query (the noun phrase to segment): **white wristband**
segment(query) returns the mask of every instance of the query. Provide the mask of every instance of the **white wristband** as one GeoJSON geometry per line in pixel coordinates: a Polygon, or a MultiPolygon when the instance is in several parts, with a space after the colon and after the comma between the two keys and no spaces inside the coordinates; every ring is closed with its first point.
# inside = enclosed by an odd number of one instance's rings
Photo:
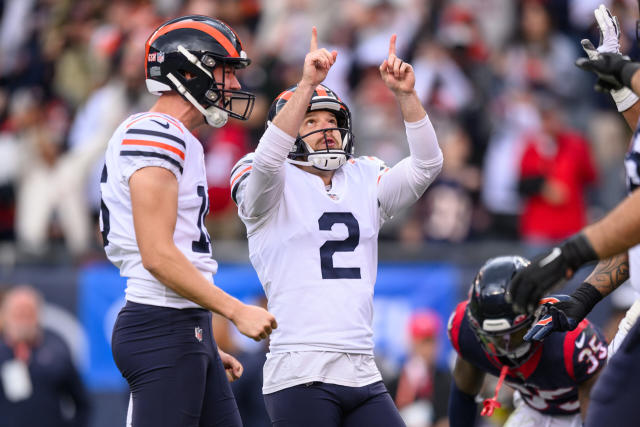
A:
{"type": "Polygon", "coordinates": [[[627,87],[617,90],[613,90],[610,92],[613,99],[616,104],[618,112],[622,112],[625,111],[638,101],[639,97],[627,87]]]}

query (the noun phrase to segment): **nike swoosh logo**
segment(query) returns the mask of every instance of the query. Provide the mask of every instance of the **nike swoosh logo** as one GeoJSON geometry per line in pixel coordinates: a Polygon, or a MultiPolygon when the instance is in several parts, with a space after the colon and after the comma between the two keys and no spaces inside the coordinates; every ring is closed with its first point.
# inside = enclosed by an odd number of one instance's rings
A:
{"type": "Polygon", "coordinates": [[[164,123],[164,124],[154,119],[151,119],[151,121],[153,121],[162,127],[166,129],[169,129],[169,125],[170,126],[168,122],[164,123]]]}
{"type": "Polygon", "coordinates": [[[541,260],[540,261],[538,265],[540,266],[538,267],[543,267],[555,260],[555,259],[561,255],[561,251],[559,247],[555,247],[549,255],[541,260]]]}

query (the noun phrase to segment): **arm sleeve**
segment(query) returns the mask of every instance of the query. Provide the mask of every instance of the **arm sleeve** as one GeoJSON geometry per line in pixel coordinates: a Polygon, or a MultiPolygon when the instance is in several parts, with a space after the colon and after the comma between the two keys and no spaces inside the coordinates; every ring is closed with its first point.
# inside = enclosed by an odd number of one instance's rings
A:
{"type": "Polygon", "coordinates": [[[448,411],[450,427],[473,427],[475,424],[477,409],[474,396],[465,393],[458,388],[454,380],[451,381],[451,389],[449,401],[448,411]]]}
{"type": "Polygon", "coordinates": [[[295,140],[270,122],[262,137],[253,157],[253,162],[251,172],[245,183],[241,183],[238,190],[237,201],[241,215],[248,219],[261,217],[272,210],[280,200],[283,192],[285,171],[283,166],[295,140]]]}
{"type": "Polygon", "coordinates": [[[413,123],[405,122],[407,138],[410,151],[410,156],[402,160],[398,164],[384,172],[380,177],[378,187],[378,198],[383,219],[389,219],[398,212],[416,202],[440,172],[443,162],[443,158],[434,129],[427,115],[426,116],[421,120],[413,123]]]}

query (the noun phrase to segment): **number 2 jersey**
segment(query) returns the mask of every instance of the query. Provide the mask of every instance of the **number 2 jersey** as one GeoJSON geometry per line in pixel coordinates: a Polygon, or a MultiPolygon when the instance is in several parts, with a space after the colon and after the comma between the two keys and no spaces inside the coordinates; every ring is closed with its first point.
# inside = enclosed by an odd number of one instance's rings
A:
{"type": "MultiPolygon", "coordinates": [[[[578,397],[578,385],[594,376],[606,364],[607,354],[607,344],[601,332],[585,318],[573,331],[552,333],[544,341],[532,343],[531,355],[518,367],[509,369],[504,381],[520,393],[525,403],[530,407],[546,415],[569,415],[578,413],[580,409],[578,397]]],[[[449,338],[460,357],[483,371],[498,377],[503,364],[500,359],[487,353],[480,344],[473,331],[466,313],[467,301],[460,303],[450,317],[448,328],[449,338]]]]}
{"type": "Polygon", "coordinates": [[[373,295],[377,272],[378,233],[383,222],[399,210],[416,201],[437,175],[442,164],[442,156],[435,138],[423,135],[431,125],[426,118],[420,122],[419,136],[412,138],[431,148],[424,161],[407,158],[391,169],[374,157],[352,158],[334,172],[329,190],[321,178],[284,161],[294,140],[272,124],[267,129],[257,150],[240,160],[231,172],[232,198],[237,202],[239,215],[247,227],[250,258],[261,282],[268,300],[268,309],[276,318],[279,327],[270,335],[270,352],[265,368],[265,394],[304,382],[320,381],[349,386],[362,386],[379,377],[373,358],[373,295]],[[363,361],[367,368],[349,366],[331,371],[330,366],[340,366],[339,354],[348,354],[363,361]],[[258,157],[262,154],[265,159],[276,159],[269,168],[258,169],[258,157]],[[254,196],[250,195],[248,178],[252,178],[254,196]],[[357,377],[364,372],[372,373],[368,378],[357,377]],[[287,352],[292,358],[277,359],[287,352]],[[280,151],[262,152],[280,146],[280,151]],[[386,185],[387,192],[380,192],[381,185],[386,185]]]}
{"type": "Polygon", "coordinates": [[[100,222],[105,251],[110,261],[120,269],[120,274],[127,278],[126,299],[138,303],[175,308],[200,307],[193,302],[179,295],[160,282],[144,268],[135,235],[129,184],[129,179],[134,172],[145,167],[161,167],[173,172],[178,182],[178,213],[173,237],[176,246],[205,277],[212,281],[212,275],[217,272],[217,262],[211,258],[210,238],[202,222],[209,209],[203,150],[201,143],[176,119],[169,115],[157,113],[142,113],[130,116],[117,129],[109,141],[105,156],[105,164],[101,179],[101,190],[102,196],[100,222]]]}

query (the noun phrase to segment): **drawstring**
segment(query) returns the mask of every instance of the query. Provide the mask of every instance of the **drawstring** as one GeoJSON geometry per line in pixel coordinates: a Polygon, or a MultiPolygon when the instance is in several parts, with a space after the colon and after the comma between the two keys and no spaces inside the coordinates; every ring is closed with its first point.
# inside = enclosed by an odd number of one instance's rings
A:
{"type": "Polygon", "coordinates": [[[499,391],[510,367],[503,365],[501,369],[500,375],[495,389],[495,393],[494,397],[490,399],[488,398],[483,401],[483,408],[481,412],[481,416],[492,416],[495,409],[501,407],[501,403],[497,401],[499,391]]]}

